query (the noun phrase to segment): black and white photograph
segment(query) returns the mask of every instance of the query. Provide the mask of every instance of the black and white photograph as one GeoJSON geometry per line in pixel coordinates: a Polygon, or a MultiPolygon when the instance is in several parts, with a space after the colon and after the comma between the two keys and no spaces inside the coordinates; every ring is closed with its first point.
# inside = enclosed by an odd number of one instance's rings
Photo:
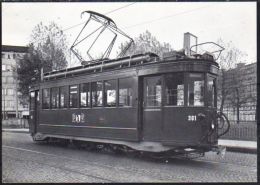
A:
{"type": "Polygon", "coordinates": [[[57,1],[6,1],[1,2],[2,36],[1,58],[2,116],[2,183],[196,183],[257,182],[257,2],[252,1],[186,2],[182,1],[162,2],[132,1],[93,1],[57,1]]]}

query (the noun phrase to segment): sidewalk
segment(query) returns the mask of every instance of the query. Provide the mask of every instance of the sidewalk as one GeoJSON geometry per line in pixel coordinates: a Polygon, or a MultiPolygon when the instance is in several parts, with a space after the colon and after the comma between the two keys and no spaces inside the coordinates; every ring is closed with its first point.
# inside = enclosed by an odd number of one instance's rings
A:
{"type": "Polygon", "coordinates": [[[257,141],[247,141],[235,140],[219,139],[218,141],[218,145],[225,146],[227,147],[227,151],[246,152],[244,153],[257,153],[257,141]]]}
{"type": "MultiPolygon", "coordinates": [[[[219,139],[218,141],[218,145],[225,146],[227,149],[227,151],[243,152],[246,153],[257,153],[257,142],[255,141],[247,141],[233,140],[223,139],[219,139]]],[[[29,129],[27,128],[2,128],[2,132],[8,132],[25,133],[29,133],[29,129]]]]}

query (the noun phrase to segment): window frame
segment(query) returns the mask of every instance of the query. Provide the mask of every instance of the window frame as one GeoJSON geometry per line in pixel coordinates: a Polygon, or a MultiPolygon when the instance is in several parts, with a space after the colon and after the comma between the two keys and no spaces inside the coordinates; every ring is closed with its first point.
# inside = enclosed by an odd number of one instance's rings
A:
{"type": "Polygon", "coordinates": [[[143,98],[144,106],[145,109],[153,109],[162,108],[162,107],[164,103],[163,93],[165,88],[164,85],[164,79],[163,75],[153,75],[151,76],[146,76],[143,81],[143,98]],[[148,88],[147,87],[147,79],[151,79],[153,78],[159,78],[160,81],[161,79],[161,85],[160,83],[161,88],[160,99],[160,105],[155,105],[157,106],[151,105],[153,106],[149,105],[148,107],[147,90],[148,89],[145,89],[144,90],[144,86],[145,84],[145,88],[148,88]]]}
{"type": "Polygon", "coordinates": [[[118,101],[119,85],[118,79],[110,79],[108,80],[104,80],[103,83],[103,95],[104,93],[103,98],[103,106],[107,108],[113,108],[118,107],[119,102],[118,101]],[[107,97],[106,88],[106,82],[108,81],[115,81],[115,94],[116,92],[115,97],[115,105],[111,106],[108,106],[107,103],[107,99],[106,95],[107,97]]]}
{"type": "MultiPolygon", "coordinates": [[[[118,89],[117,100],[117,104],[119,108],[130,108],[134,106],[134,89],[133,85],[129,86],[131,87],[131,98],[132,98],[129,102],[130,105],[124,105],[126,104],[122,105],[120,103],[120,81],[128,79],[129,80],[134,81],[134,78],[132,77],[125,77],[123,78],[119,78],[118,81],[118,89]]],[[[135,84],[133,83],[128,83],[131,84],[135,84]]],[[[142,87],[143,89],[143,86],[142,87]]]]}
{"type": "Polygon", "coordinates": [[[50,90],[51,88],[50,93],[50,103],[51,101],[50,106],[51,104],[50,108],[53,109],[59,109],[60,101],[59,103],[60,99],[60,88],[58,87],[51,87],[50,90]],[[56,107],[53,107],[53,89],[57,89],[58,90],[58,94],[57,92],[58,95],[58,99],[57,97],[58,102],[56,107]]]}
{"type": "Polygon", "coordinates": [[[163,99],[162,103],[164,107],[184,107],[188,105],[186,103],[187,101],[185,96],[186,92],[186,72],[182,71],[180,72],[172,72],[163,74],[163,82],[162,89],[163,87],[162,93],[163,97],[162,95],[162,101],[163,99]],[[178,74],[182,73],[183,77],[183,105],[166,105],[166,97],[167,99],[166,94],[166,76],[170,74],[174,74],[173,75],[177,73],[180,73],[178,74]]]}
{"type": "Polygon", "coordinates": [[[207,81],[206,76],[208,76],[204,73],[206,72],[187,72],[186,75],[186,97],[187,95],[186,100],[186,106],[189,107],[205,107],[207,102],[206,91],[207,85],[206,81],[207,83],[206,79],[207,81]],[[191,74],[201,74],[203,75],[202,78],[204,82],[203,97],[203,105],[189,105],[189,101],[188,86],[191,77],[189,75],[191,74]]]}
{"type": "Polygon", "coordinates": [[[206,83],[207,81],[205,88],[206,92],[205,92],[207,96],[206,97],[206,106],[209,107],[213,108],[217,108],[217,76],[215,76],[211,74],[208,73],[204,76],[206,76],[206,83]],[[209,105],[209,95],[210,97],[208,86],[209,78],[213,78],[214,93],[213,106],[209,105]]]}
{"type": "Polygon", "coordinates": [[[91,108],[91,82],[85,82],[87,83],[83,83],[79,84],[79,107],[82,108],[91,108]],[[86,102],[86,106],[82,106],[81,103],[81,91],[82,93],[81,89],[82,91],[82,86],[86,84],[88,84],[88,88],[87,95],[89,92],[89,97],[87,97],[86,102]]]}
{"type": "MultiPolygon", "coordinates": [[[[99,108],[104,107],[104,80],[100,80],[98,81],[96,81],[90,82],[91,86],[90,84],[91,94],[91,108],[99,108]],[[94,106],[93,102],[93,89],[94,89],[92,85],[93,83],[97,83],[100,82],[102,84],[101,93],[102,97],[101,100],[101,102],[102,100],[101,105],[96,105],[94,106]]],[[[96,91],[94,91],[94,92],[98,92],[96,91]]]]}
{"type": "Polygon", "coordinates": [[[59,86],[59,108],[61,109],[65,109],[69,108],[68,104],[69,100],[68,102],[69,98],[69,86],[65,85],[66,86],[59,86]],[[62,91],[61,88],[64,88],[65,89],[64,100],[64,105],[65,106],[61,107],[61,95],[62,91]]]}
{"type": "Polygon", "coordinates": [[[67,99],[69,99],[68,103],[68,107],[71,108],[79,108],[79,84],[72,84],[74,85],[69,85],[69,98],[67,99]],[[70,104],[71,98],[70,94],[71,96],[70,92],[71,94],[71,86],[77,86],[77,93],[76,98],[77,96],[77,102],[76,100],[77,104],[75,107],[72,107],[70,104]]]}
{"type": "Polygon", "coordinates": [[[42,91],[42,109],[46,110],[51,109],[51,95],[50,88],[43,88],[42,91]],[[44,90],[48,90],[49,94],[49,98],[47,99],[49,99],[49,103],[48,108],[45,107],[44,104],[45,106],[44,101],[45,97],[44,96],[44,90]]]}

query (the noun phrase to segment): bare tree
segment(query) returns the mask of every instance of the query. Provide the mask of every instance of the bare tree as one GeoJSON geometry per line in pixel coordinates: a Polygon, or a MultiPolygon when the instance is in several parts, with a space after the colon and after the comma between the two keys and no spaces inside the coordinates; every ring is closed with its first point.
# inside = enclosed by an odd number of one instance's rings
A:
{"type": "Polygon", "coordinates": [[[218,80],[218,99],[220,102],[220,109],[219,107],[220,112],[223,112],[224,107],[227,96],[230,92],[230,90],[228,86],[229,85],[227,82],[229,70],[236,67],[236,64],[240,62],[246,54],[244,53],[234,46],[234,44],[230,41],[226,43],[220,38],[221,39],[218,39],[217,43],[225,48],[225,49],[220,56],[218,60],[218,62],[220,66],[220,76],[218,80]]]}
{"type": "Polygon", "coordinates": [[[37,83],[40,79],[40,72],[42,67],[45,72],[53,70],[58,70],[66,67],[67,65],[66,55],[67,47],[66,38],[63,34],[62,30],[53,22],[46,26],[41,23],[35,26],[32,32],[30,42],[28,45],[28,53],[24,55],[22,59],[17,62],[17,77],[19,85],[19,92],[21,92],[20,98],[25,100],[24,103],[28,101],[29,90],[29,86],[32,85],[34,79],[37,83]]]}
{"type": "Polygon", "coordinates": [[[224,112],[223,111],[226,101],[229,101],[231,105],[235,107],[237,111],[237,119],[239,124],[239,108],[247,101],[249,97],[243,96],[245,97],[241,97],[242,93],[241,94],[242,89],[240,89],[241,84],[241,80],[239,80],[239,75],[242,75],[237,71],[239,70],[235,70],[237,64],[242,62],[244,57],[248,55],[234,46],[234,44],[230,41],[226,43],[221,39],[218,39],[218,44],[222,45],[225,49],[218,60],[218,62],[220,66],[220,77],[218,80],[218,99],[220,102],[219,108],[220,112],[224,112]]]}
{"type": "MultiPolygon", "coordinates": [[[[168,52],[173,50],[170,44],[168,43],[161,43],[157,40],[155,36],[151,36],[153,35],[147,30],[146,31],[138,36],[139,37],[134,38],[134,43],[129,49],[126,54],[127,55],[142,54],[140,53],[152,52],[160,56],[165,52],[168,52]]],[[[127,43],[122,43],[119,48],[119,52],[117,53],[120,53],[124,47],[125,45],[126,47],[127,43]]]]}

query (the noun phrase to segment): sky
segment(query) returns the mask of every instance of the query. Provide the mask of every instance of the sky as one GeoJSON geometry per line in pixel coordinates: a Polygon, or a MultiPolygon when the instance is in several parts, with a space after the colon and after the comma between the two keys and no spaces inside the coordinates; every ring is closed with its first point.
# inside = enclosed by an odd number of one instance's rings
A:
{"type": "MultiPolygon", "coordinates": [[[[80,14],[84,11],[89,10],[104,14],[112,19],[117,25],[121,29],[131,37],[134,38],[147,30],[161,42],[165,42],[170,43],[173,48],[178,50],[183,48],[183,35],[186,31],[198,36],[198,43],[206,42],[210,41],[215,42],[220,38],[225,42],[232,41],[233,45],[243,52],[248,53],[243,62],[250,63],[256,62],[256,2],[134,2],[113,2],[105,3],[101,2],[73,3],[66,2],[66,3],[20,3],[2,3],[2,45],[11,45],[26,46],[29,42],[31,33],[33,29],[38,23],[42,22],[47,25],[52,21],[58,24],[62,29],[66,29],[83,22],[88,18],[81,18],[80,14]]],[[[81,24],[64,32],[68,38],[69,48],[84,24],[81,24]]]]}

